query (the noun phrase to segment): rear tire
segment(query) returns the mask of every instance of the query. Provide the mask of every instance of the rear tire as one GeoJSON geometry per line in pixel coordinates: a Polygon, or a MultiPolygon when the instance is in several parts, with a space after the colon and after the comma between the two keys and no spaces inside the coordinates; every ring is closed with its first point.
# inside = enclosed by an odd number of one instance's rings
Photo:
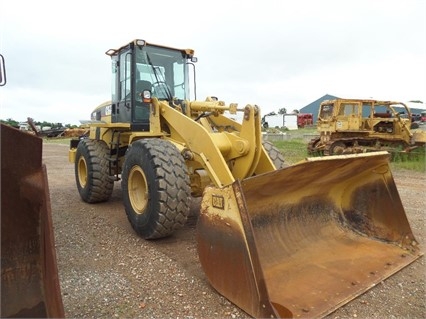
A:
{"type": "Polygon", "coordinates": [[[171,235],[175,230],[184,226],[190,209],[191,191],[189,177],[184,159],[176,147],[169,142],[161,139],[153,138],[136,141],[129,148],[126,155],[122,176],[122,186],[123,198],[126,214],[134,230],[142,237],[146,239],[162,238],[171,235]]]}
{"type": "Polygon", "coordinates": [[[278,148],[274,146],[272,142],[267,141],[263,141],[262,143],[267,153],[277,169],[288,167],[288,164],[285,163],[285,160],[283,155],[278,148]]]}
{"type": "Polygon", "coordinates": [[[88,203],[94,203],[106,201],[111,197],[114,181],[109,175],[109,171],[107,158],[109,150],[105,142],[101,141],[87,139],[83,139],[78,144],[76,152],[75,171],[75,175],[77,187],[82,200],[88,203]]]}

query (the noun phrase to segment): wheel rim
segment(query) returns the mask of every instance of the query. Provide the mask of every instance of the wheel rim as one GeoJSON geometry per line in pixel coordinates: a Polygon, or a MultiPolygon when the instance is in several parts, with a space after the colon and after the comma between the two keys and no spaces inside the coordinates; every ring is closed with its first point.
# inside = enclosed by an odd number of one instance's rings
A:
{"type": "Polygon", "coordinates": [[[80,157],[78,161],[78,177],[79,183],[83,189],[86,186],[87,182],[87,166],[86,161],[84,157],[80,157]]]}
{"type": "Polygon", "coordinates": [[[130,202],[134,210],[138,214],[143,214],[147,205],[148,201],[148,190],[146,178],[144,173],[142,169],[138,166],[134,166],[131,170],[129,174],[128,181],[128,191],[130,202]]]}

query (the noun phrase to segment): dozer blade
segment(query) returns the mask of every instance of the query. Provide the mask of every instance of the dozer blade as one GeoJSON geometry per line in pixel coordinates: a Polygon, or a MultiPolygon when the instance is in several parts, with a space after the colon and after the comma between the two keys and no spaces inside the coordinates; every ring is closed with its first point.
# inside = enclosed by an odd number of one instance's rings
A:
{"type": "Polygon", "coordinates": [[[1,129],[1,314],[1,318],[14,317],[45,318],[43,317],[64,318],[64,312],[59,283],[54,242],[46,168],[42,163],[42,142],[39,138],[2,124],[1,129]]]}
{"type": "Polygon", "coordinates": [[[422,253],[413,235],[388,164],[389,153],[384,152],[366,154],[312,158],[290,167],[236,182],[224,188],[209,187],[205,189],[197,230],[198,251],[201,264],[210,283],[217,291],[253,317],[314,318],[325,316],[417,259],[422,253]]]}

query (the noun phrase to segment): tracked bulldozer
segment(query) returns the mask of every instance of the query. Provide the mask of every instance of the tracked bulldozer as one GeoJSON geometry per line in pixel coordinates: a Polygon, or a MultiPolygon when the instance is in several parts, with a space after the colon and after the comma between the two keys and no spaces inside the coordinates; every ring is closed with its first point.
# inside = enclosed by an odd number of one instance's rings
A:
{"type": "Polygon", "coordinates": [[[235,103],[228,104],[211,96],[202,101],[190,98],[191,79],[195,79],[195,51],[152,44],[142,40],[135,40],[119,48],[106,51],[112,61],[112,99],[96,107],[85,125],[89,130],[89,134],[70,142],[69,159],[74,164],[77,189],[83,201],[93,203],[108,201],[115,181],[121,181],[124,210],[133,229],[144,239],[153,239],[168,236],[184,225],[189,212],[189,202],[194,197],[201,197],[201,207],[197,223],[197,240],[199,259],[208,280],[218,292],[253,317],[321,317],[331,312],[416,260],[422,253],[410,227],[388,164],[388,152],[310,158],[291,166],[286,165],[280,151],[273,145],[262,140],[260,107],[249,104],[241,108],[235,103]],[[242,113],[242,123],[234,121],[227,114],[242,113]]]}
{"type": "Polygon", "coordinates": [[[360,153],[379,151],[398,152],[409,152],[415,149],[426,145],[426,132],[422,130],[416,130],[419,124],[413,123],[411,109],[403,102],[355,99],[336,99],[323,101],[320,105],[318,115],[317,129],[319,137],[311,140],[307,147],[308,154],[313,155],[320,153],[324,155],[334,155],[360,153]]]}

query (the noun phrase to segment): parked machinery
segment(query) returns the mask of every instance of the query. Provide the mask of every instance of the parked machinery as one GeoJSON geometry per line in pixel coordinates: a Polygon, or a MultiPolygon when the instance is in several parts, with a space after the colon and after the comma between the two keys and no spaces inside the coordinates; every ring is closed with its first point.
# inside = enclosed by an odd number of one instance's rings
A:
{"type": "Polygon", "coordinates": [[[317,126],[319,137],[311,140],[308,146],[308,154],[320,153],[327,155],[362,153],[374,151],[409,151],[420,146],[424,146],[426,142],[426,132],[419,130],[414,131],[411,129],[418,125],[412,123],[412,118],[410,109],[404,103],[391,101],[366,100],[358,99],[337,99],[324,101],[320,105],[317,126]]]}

